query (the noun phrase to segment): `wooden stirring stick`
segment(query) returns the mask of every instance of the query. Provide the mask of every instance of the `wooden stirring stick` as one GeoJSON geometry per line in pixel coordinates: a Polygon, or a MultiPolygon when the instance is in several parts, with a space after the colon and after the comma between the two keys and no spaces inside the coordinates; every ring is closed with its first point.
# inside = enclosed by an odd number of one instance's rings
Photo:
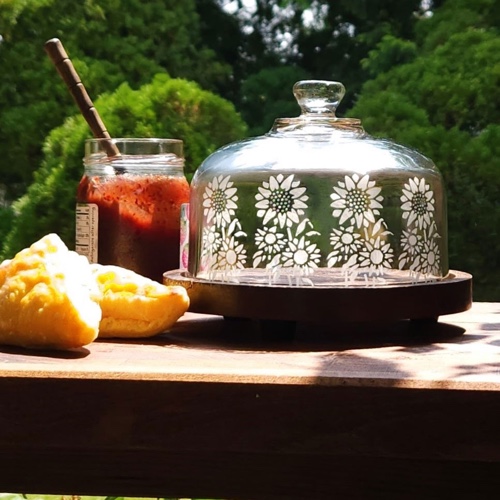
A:
{"type": "Polygon", "coordinates": [[[120,153],[116,145],[112,142],[111,137],[106,128],[84,86],[79,76],[59,39],[54,38],[47,41],[44,46],[45,50],[55,66],[58,72],[67,86],[87,123],[96,138],[108,139],[102,143],[108,157],[120,157],[120,153]]]}

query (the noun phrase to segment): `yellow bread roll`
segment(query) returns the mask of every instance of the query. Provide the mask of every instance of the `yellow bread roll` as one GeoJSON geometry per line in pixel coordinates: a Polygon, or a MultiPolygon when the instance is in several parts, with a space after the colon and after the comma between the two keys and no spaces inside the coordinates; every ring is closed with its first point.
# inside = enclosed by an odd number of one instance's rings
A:
{"type": "Polygon", "coordinates": [[[94,275],[101,292],[100,304],[102,311],[102,317],[99,328],[99,337],[124,337],[133,338],[154,336],[170,328],[187,310],[189,306],[189,298],[185,289],[179,286],[166,286],[126,269],[117,266],[92,264],[94,275]]]}
{"type": "Polygon", "coordinates": [[[49,348],[62,349],[77,348],[90,343],[97,337],[101,313],[98,301],[100,294],[87,259],[68,249],[57,234],[49,234],[20,252],[11,260],[6,260],[0,264],[0,344],[6,344],[34,348],[49,348]]]}

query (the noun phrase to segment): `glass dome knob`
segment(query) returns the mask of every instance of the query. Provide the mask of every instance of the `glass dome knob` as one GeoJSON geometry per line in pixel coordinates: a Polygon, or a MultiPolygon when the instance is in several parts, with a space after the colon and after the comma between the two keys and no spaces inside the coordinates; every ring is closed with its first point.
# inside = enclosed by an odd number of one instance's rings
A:
{"type": "Polygon", "coordinates": [[[294,95],[301,109],[304,114],[327,114],[334,117],[336,109],[345,94],[345,88],[343,84],[339,82],[316,80],[298,81],[293,88],[294,95]]]}

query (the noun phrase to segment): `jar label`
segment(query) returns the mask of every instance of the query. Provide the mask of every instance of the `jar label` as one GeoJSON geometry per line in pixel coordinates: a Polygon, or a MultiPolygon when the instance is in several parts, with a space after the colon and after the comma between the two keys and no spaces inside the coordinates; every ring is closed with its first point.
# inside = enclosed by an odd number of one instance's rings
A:
{"type": "Polygon", "coordinates": [[[75,248],[76,252],[87,257],[90,263],[97,263],[98,257],[98,208],[97,204],[77,203],[76,208],[76,231],[75,248]]]}
{"type": "Polygon", "coordinates": [[[189,203],[185,203],[181,205],[180,216],[180,255],[179,268],[182,270],[186,270],[188,266],[189,246],[189,203]]]}

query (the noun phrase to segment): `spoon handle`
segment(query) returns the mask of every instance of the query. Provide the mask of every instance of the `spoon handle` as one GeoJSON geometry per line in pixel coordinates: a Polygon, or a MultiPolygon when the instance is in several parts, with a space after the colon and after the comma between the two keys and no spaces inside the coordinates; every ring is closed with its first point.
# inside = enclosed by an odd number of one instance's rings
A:
{"type": "Polygon", "coordinates": [[[92,132],[96,138],[109,139],[102,142],[107,154],[110,157],[120,156],[120,152],[112,141],[110,136],[99,114],[87,92],[78,74],[59,39],[54,38],[47,41],[44,46],[45,50],[65,83],[89,126],[92,132]]]}

